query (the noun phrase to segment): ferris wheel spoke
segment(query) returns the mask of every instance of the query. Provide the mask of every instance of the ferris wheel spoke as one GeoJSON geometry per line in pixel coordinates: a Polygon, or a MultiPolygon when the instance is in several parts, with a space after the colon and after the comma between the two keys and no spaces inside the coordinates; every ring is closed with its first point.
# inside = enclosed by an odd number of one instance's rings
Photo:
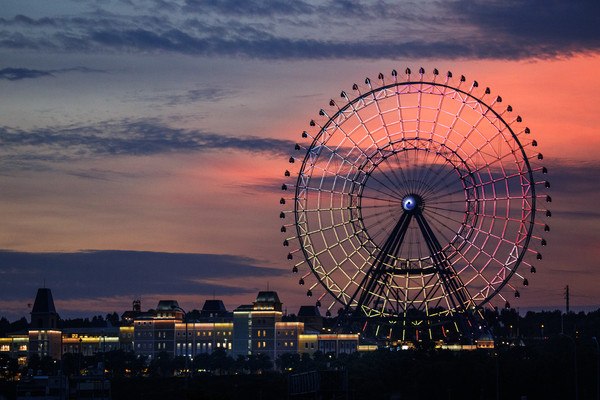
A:
{"type": "MultiPolygon", "coordinates": [[[[401,195],[405,195],[407,190],[410,190],[406,186],[406,180],[401,177],[397,175],[397,170],[400,166],[391,164],[390,157],[386,157],[384,161],[392,175],[394,179],[395,187],[400,191],[401,195]]],[[[403,174],[403,169],[400,167],[400,173],[403,174]]],[[[393,154],[397,157],[397,152],[393,154]]]]}

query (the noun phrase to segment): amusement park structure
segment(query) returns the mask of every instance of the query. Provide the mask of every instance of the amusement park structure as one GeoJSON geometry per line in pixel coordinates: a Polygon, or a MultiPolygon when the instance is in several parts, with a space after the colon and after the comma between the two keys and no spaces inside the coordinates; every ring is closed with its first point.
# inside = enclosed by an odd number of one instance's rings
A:
{"type": "Polygon", "coordinates": [[[363,85],[354,84],[351,91],[342,91],[338,100],[331,100],[301,135],[306,144],[297,143],[295,148],[299,155],[290,157],[280,204],[288,206],[280,214],[286,236],[283,246],[293,246],[287,257],[309,297],[315,297],[317,307],[325,307],[327,316],[338,314],[337,330],[357,332],[378,339],[412,340],[421,338],[471,341],[486,330],[483,308],[510,307],[511,298],[519,298],[523,289],[530,284],[527,275],[536,273],[535,264],[542,259],[541,247],[547,244],[542,235],[551,228],[540,219],[550,217],[547,171],[540,163],[543,158],[522,119],[503,99],[475,81],[468,83],[465,77],[421,69],[414,75],[409,67],[403,73],[379,74],[377,81],[366,78],[363,85]]]}

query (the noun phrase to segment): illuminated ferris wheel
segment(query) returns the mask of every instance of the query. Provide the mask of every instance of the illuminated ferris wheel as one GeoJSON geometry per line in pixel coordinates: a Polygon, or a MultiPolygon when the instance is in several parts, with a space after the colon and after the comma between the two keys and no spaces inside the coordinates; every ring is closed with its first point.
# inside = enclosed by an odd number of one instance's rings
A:
{"type": "Polygon", "coordinates": [[[529,137],[530,131],[502,100],[476,81],[468,84],[464,76],[454,78],[451,72],[440,74],[436,68],[428,75],[422,67],[416,75],[408,67],[402,77],[394,70],[389,77],[379,73],[377,84],[367,78],[364,85],[353,84],[352,92],[341,92],[339,101],[332,100],[301,136],[310,143],[295,146],[304,155],[288,159],[299,170],[286,171],[285,175],[296,181],[283,184],[282,189],[293,196],[282,197],[280,204],[291,204],[293,208],[280,212],[285,223],[280,230],[294,234],[284,240],[284,246],[298,244],[287,256],[293,263],[293,273],[299,273],[299,284],[307,287],[307,295],[316,297],[317,306],[325,305],[329,316],[334,310],[343,318],[385,319],[392,321],[416,314],[432,320],[465,316],[469,325],[484,305],[509,307],[509,296],[519,297],[521,288],[529,284],[526,274],[535,272],[534,263],[542,258],[540,247],[547,244],[541,235],[550,228],[535,218],[540,215],[551,216],[550,211],[540,206],[552,201],[549,195],[539,193],[551,186],[543,176],[548,170],[539,165],[544,156],[534,150],[538,143],[529,137]]]}

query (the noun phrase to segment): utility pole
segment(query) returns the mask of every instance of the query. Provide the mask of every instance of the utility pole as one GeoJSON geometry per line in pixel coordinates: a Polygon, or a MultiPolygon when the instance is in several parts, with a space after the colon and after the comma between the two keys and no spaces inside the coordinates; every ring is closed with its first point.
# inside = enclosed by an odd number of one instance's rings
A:
{"type": "Polygon", "coordinates": [[[570,310],[569,303],[569,286],[567,285],[566,284],[564,297],[566,301],[566,313],[568,314],[570,310]]]}

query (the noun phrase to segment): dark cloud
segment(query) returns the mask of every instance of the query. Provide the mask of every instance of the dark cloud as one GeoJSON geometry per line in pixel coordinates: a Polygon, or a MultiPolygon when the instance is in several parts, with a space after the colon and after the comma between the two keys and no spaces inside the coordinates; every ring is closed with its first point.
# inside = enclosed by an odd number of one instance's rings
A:
{"type": "Polygon", "coordinates": [[[4,300],[24,297],[28,298],[45,283],[64,300],[83,298],[97,298],[105,296],[130,296],[148,293],[170,293],[210,295],[216,292],[223,296],[235,294],[252,293],[256,288],[208,283],[213,280],[224,282],[231,278],[275,277],[288,273],[279,269],[258,267],[259,261],[245,257],[226,255],[169,253],[125,251],[87,251],[72,253],[35,253],[0,251],[0,291],[4,300]]]}
{"type": "Polygon", "coordinates": [[[36,78],[44,77],[49,76],[54,76],[54,74],[58,74],[72,72],[95,73],[105,72],[104,71],[92,69],[84,67],[72,67],[74,68],[69,68],[50,70],[39,70],[24,68],[5,68],[0,70],[0,79],[11,80],[18,80],[36,78]]]}
{"type": "Polygon", "coordinates": [[[46,17],[38,19],[37,20],[20,14],[11,19],[0,18],[0,25],[22,25],[30,27],[33,26],[55,26],[56,22],[53,19],[46,17]]]}
{"type": "Polygon", "coordinates": [[[528,49],[533,52],[544,52],[550,54],[554,52],[576,52],[588,50],[598,51],[600,44],[600,3],[596,0],[554,1],[538,0],[519,0],[483,1],[461,0],[450,4],[447,10],[456,14],[462,23],[476,25],[483,36],[488,37],[490,42],[500,42],[513,48],[518,46],[528,49]]]}
{"type": "Polygon", "coordinates": [[[429,2],[394,4],[381,1],[364,1],[350,0],[326,2],[318,5],[302,2],[252,0],[241,2],[229,0],[203,1],[189,0],[179,9],[172,5],[167,9],[164,2],[159,2],[151,9],[140,4],[131,6],[132,19],[128,14],[97,12],[95,18],[89,15],[73,17],[59,16],[35,20],[22,14],[11,19],[0,19],[0,25],[6,28],[0,46],[12,49],[36,49],[49,51],[112,52],[170,52],[198,56],[238,56],[267,59],[386,58],[450,58],[508,59],[545,58],[600,50],[600,26],[597,22],[600,4],[597,0],[553,1],[534,0],[429,2]],[[367,26],[377,26],[379,34],[367,26]]]}
{"type": "Polygon", "coordinates": [[[278,0],[248,0],[244,1],[230,0],[216,0],[212,1],[196,0],[186,0],[183,10],[187,11],[204,13],[211,12],[227,15],[248,16],[270,17],[280,15],[288,15],[309,14],[315,11],[316,8],[308,3],[298,0],[294,1],[278,0]]]}
{"type": "Polygon", "coordinates": [[[37,78],[47,76],[52,76],[52,74],[48,71],[37,70],[24,68],[5,68],[0,71],[0,79],[11,80],[18,80],[32,78],[37,78]]]}
{"type": "Polygon", "coordinates": [[[21,167],[23,162],[42,161],[64,161],[101,156],[112,156],[133,155],[137,156],[167,153],[215,150],[238,150],[269,153],[277,155],[287,155],[294,145],[292,141],[241,135],[237,137],[221,135],[195,130],[174,129],[154,119],[133,121],[126,119],[119,121],[106,121],[95,125],[50,127],[28,130],[24,130],[8,127],[0,127],[0,161],[8,168],[17,166],[21,167]]]}

